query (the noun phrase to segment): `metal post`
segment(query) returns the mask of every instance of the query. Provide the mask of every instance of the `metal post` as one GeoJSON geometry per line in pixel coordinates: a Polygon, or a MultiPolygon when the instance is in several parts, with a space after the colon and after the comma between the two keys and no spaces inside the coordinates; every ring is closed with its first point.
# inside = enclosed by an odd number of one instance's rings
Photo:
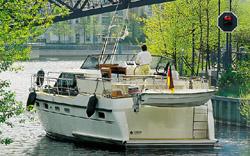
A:
{"type": "Polygon", "coordinates": [[[229,68],[233,67],[232,66],[232,36],[230,32],[229,34],[229,46],[228,44],[229,48],[229,57],[228,55],[229,59],[229,68]]]}
{"type": "MultiPolygon", "coordinates": [[[[232,48],[231,41],[232,43],[231,38],[232,38],[231,33],[227,33],[226,36],[226,50],[225,61],[224,59],[225,63],[225,66],[226,70],[230,70],[230,69],[232,65],[232,48]]],[[[232,8],[232,0],[229,0],[229,9],[231,12],[232,8]]]]}
{"type": "Polygon", "coordinates": [[[228,70],[230,66],[229,55],[229,33],[226,33],[226,52],[224,57],[225,57],[223,61],[224,61],[225,67],[223,67],[227,70],[228,70]]]}
{"type": "MultiPolygon", "coordinates": [[[[218,47],[217,62],[217,81],[218,83],[220,68],[220,61],[221,55],[220,40],[220,30],[218,27],[218,47]]],[[[218,0],[218,17],[220,14],[220,8],[221,2],[222,1],[218,0]]]]}
{"type": "MultiPolygon", "coordinates": [[[[228,58],[229,64],[229,70],[232,66],[232,35],[233,34],[229,33],[229,46],[228,44],[229,48],[229,55],[228,53],[229,60],[228,58]]],[[[232,11],[232,0],[229,0],[229,10],[232,11]]]]}

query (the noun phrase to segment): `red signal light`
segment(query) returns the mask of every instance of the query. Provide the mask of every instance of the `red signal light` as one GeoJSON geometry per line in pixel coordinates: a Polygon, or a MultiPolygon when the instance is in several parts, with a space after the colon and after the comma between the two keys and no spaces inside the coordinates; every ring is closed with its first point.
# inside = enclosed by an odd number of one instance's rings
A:
{"type": "Polygon", "coordinates": [[[224,20],[227,21],[232,21],[232,17],[230,16],[224,16],[224,20]]]}
{"type": "Polygon", "coordinates": [[[237,17],[233,12],[229,11],[226,11],[224,12],[220,15],[218,17],[218,27],[223,31],[227,33],[229,33],[233,32],[233,30],[237,27],[238,23],[238,21],[237,17]]]}
{"type": "Polygon", "coordinates": [[[228,15],[226,15],[225,17],[224,15],[223,21],[224,19],[223,24],[226,26],[231,26],[232,24],[232,20],[233,20],[232,16],[228,15]]]}

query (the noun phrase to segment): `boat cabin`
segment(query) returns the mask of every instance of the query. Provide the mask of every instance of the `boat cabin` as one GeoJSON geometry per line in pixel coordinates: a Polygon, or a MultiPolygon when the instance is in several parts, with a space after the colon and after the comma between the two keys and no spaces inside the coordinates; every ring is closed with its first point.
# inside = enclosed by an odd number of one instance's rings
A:
{"type": "MultiPolygon", "coordinates": [[[[103,78],[111,78],[113,73],[117,75],[115,76],[119,76],[119,74],[128,75],[140,75],[140,74],[137,67],[139,66],[135,64],[136,54],[106,54],[102,55],[98,54],[99,55],[88,55],[83,63],[81,67],[81,69],[85,69],[100,70],[103,78]]],[[[168,58],[161,56],[152,55],[152,61],[150,66],[151,68],[151,74],[154,75],[158,75],[167,74],[163,72],[166,67],[167,63],[171,62],[172,61],[168,58]]]]}

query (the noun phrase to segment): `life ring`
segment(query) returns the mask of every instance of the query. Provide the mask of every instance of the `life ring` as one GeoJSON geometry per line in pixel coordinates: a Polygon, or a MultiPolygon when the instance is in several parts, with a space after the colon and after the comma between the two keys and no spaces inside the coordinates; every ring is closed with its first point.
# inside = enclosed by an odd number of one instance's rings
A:
{"type": "Polygon", "coordinates": [[[42,86],[44,82],[44,79],[45,73],[42,69],[37,72],[37,77],[36,82],[37,86],[42,86]]]}
{"type": "Polygon", "coordinates": [[[94,95],[90,97],[88,103],[86,113],[88,117],[90,117],[94,114],[96,109],[96,105],[98,104],[98,100],[95,94],[94,95]]]}
{"type": "Polygon", "coordinates": [[[26,102],[26,107],[27,109],[30,105],[31,106],[35,104],[37,94],[35,92],[31,92],[28,97],[27,104],[26,102]]]}

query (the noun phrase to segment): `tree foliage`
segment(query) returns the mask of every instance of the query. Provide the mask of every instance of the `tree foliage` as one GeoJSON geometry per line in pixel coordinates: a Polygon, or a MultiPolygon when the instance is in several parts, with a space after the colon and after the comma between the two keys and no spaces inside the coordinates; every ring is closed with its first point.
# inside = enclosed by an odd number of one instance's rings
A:
{"type": "MultiPolygon", "coordinates": [[[[218,0],[176,0],[175,2],[167,3],[161,5],[153,6],[153,16],[147,19],[143,19],[145,24],[144,31],[146,35],[147,43],[151,52],[153,53],[166,55],[172,57],[175,62],[184,62],[185,64],[184,68],[189,71],[186,75],[191,73],[192,69],[196,71],[196,76],[202,70],[208,71],[212,66],[216,67],[217,63],[215,62],[211,65],[211,55],[217,55],[217,49],[225,48],[225,42],[226,34],[222,32],[220,37],[221,47],[218,47],[218,30],[217,26],[218,10],[218,0]],[[192,67],[192,63],[196,65],[192,67]],[[194,60],[191,59],[194,55],[194,60]]],[[[224,71],[219,81],[219,95],[235,97],[249,97],[250,93],[250,60],[246,56],[247,60],[238,60],[235,64],[237,66],[232,66],[231,70],[224,71]]],[[[235,12],[238,17],[238,26],[232,34],[233,49],[239,49],[239,45],[250,45],[250,25],[249,21],[250,9],[250,0],[237,0],[232,2],[232,11],[235,12]]],[[[221,0],[221,13],[229,10],[229,0],[221,0]]],[[[242,109],[243,114],[247,114],[249,117],[249,105],[246,103],[242,109]]]]}
{"type": "MultiPolygon", "coordinates": [[[[188,0],[184,1],[180,0],[176,0],[176,1],[159,5],[155,5],[152,9],[153,13],[152,17],[143,20],[145,24],[144,31],[146,35],[149,48],[152,53],[161,54],[167,55],[172,57],[176,62],[181,61],[185,61],[185,69],[190,69],[190,65],[192,61],[192,56],[194,53],[194,60],[196,75],[202,70],[207,70],[216,65],[211,63],[211,55],[217,53],[218,43],[218,29],[217,25],[218,9],[218,0],[188,0]]],[[[221,12],[229,10],[229,5],[227,0],[221,0],[221,12]]],[[[238,1],[233,1],[233,11],[237,13],[237,11],[240,7],[238,1]]],[[[221,49],[225,44],[225,33],[221,33],[221,49]]],[[[235,32],[242,29],[240,27],[235,32]]],[[[235,36],[233,36],[233,40],[235,40],[235,36]]],[[[243,15],[248,17],[248,14],[243,15]]],[[[239,14],[239,19],[241,16],[239,14]]]]}
{"type": "MultiPolygon", "coordinates": [[[[14,0],[8,1],[4,0],[0,0],[0,72],[2,75],[4,71],[12,70],[12,65],[14,61],[27,59],[29,57],[30,47],[28,47],[26,43],[42,33],[44,29],[48,27],[52,23],[52,19],[55,15],[60,14],[64,14],[66,10],[64,9],[60,9],[53,5],[49,5],[47,0],[14,0]]],[[[23,107],[21,103],[15,100],[15,93],[9,90],[10,83],[5,80],[0,80],[0,123],[6,122],[5,121],[14,115],[18,115],[23,111],[23,107]]]]}
{"type": "Polygon", "coordinates": [[[128,37],[126,37],[124,41],[125,43],[136,44],[140,44],[145,43],[145,36],[143,32],[143,25],[144,23],[139,19],[144,18],[148,17],[145,15],[144,14],[139,17],[134,12],[129,12],[128,17],[129,18],[128,27],[129,34],[128,37]]]}
{"type": "Polygon", "coordinates": [[[235,41],[239,44],[237,45],[242,45],[240,44],[247,45],[249,48],[250,51],[250,24],[249,20],[250,10],[250,0],[245,0],[237,6],[236,13],[237,14],[239,18],[238,17],[239,24],[234,34],[233,33],[235,41]]]}
{"type": "Polygon", "coordinates": [[[79,23],[77,24],[76,24],[75,28],[76,30],[74,31],[78,32],[82,32],[83,34],[84,43],[86,43],[87,36],[90,36],[91,29],[94,28],[91,26],[96,26],[91,23],[91,18],[93,18],[93,16],[91,17],[84,17],[79,19],[79,23]]]}
{"type": "Polygon", "coordinates": [[[250,61],[244,61],[240,60],[242,61],[237,62],[238,65],[236,70],[229,70],[224,72],[219,80],[219,92],[216,94],[223,96],[237,97],[241,97],[243,98],[250,95],[250,70],[249,65],[250,67],[250,61]]]}
{"type": "Polygon", "coordinates": [[[72,30],[71,26],[68,21],[63,21],[61,22],[60,22],[53,24],[51,28],[50,27],[51,33],[52,33],[58,36],[58,42],[61,43],[65,43],[66,41],[66,37],[70,36],[73,32],[73,28],[72,30]]]}

